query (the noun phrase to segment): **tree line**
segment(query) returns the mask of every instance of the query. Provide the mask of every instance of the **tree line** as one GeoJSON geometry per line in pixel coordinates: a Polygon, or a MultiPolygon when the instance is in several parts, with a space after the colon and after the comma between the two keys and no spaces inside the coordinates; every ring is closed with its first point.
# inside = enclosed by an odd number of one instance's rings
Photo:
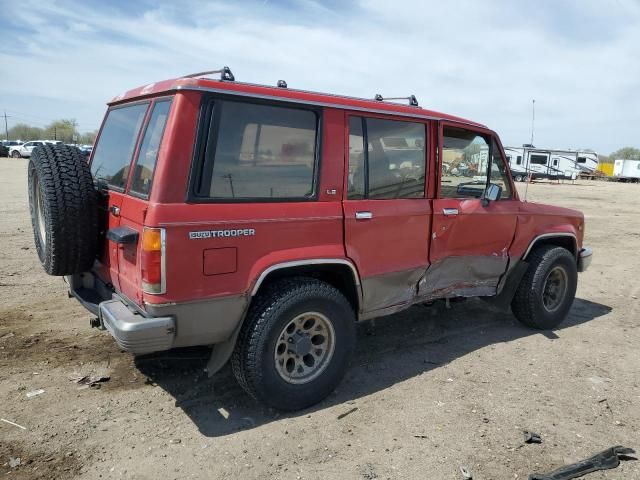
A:
{"type": "Polygon", "coordinates": [[[629,159],[640,160],[640,149],[632,147],[623,147],[608,155],[599,155],[599,163],[614,163],[614,160],[619,159],[629,159]]]}
{"type": "Polygon", "coordinates": [[[48,125],[42,128],[33,126],[23,123],[19,123],[11,127],[8,131],[8,140],[20,140],[24,141],[37,140],[59,140],[65,143],[93,144],[97,134],[97,130],[95,131],[80,133],[77,128],[77,123],[75,119],[61,119],[52,122],[48,125]]]}

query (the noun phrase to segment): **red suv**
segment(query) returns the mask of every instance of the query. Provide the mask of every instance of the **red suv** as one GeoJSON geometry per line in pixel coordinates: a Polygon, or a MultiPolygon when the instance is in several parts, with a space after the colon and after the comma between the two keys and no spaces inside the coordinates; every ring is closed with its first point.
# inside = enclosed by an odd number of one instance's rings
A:
{"type": "Polygon", "coordinates": [[[282,80],[276,87],[238,83],[226,67],[218,81],[201,74],[152,84],[126,92],[110,102],[89,164],[76,148],[47,145],[37,148],[28,163],[29,196],[36,249],[47,273],[66,277],[72,295],[97,316],[92,325],[107,329],[122,348],[137,355],[199,344],[214,346],[207,370],[212,375],[230,359],[235,376],[249,394],[270,406],[286,410],[302,409],[326,397],[342,378],[354,347],[356,322],[394,313],[418,303],[458,297],[494,297],[495,303],[510,306],[516,317],[529,326],[545,329],[556,327],[567,315],[575,295],[578,273],[590,264],[591,249],[583,247],[584,219],[580,211],[519,201],[498,135],[479,123],[420,108],[412,96],[408,106],[386,101],[379,95],[372,101],[289,89],[282,80]]]}

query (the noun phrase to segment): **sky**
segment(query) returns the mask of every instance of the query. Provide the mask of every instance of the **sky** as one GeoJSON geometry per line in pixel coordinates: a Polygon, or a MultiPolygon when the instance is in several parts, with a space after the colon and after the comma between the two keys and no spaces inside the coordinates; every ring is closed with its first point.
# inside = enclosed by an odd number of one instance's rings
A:
{"type": "Polygon", "coordinates": [[[589,148],[605,154],[625,146],[640,147],[640,0],[512,0],[455,0],[445,1],[395,0],[349,1],[331,0],[185,1],[181,2],[154,0],[74,1],[0,0],[0,116],[6,111],[10,125],[24,123],[41,126],[60,118],[76,118],[81,132],[98,129],[109,99],[136,86],[228,65],[239,81],[274,85],[281,78],[291,87],[360,97],[416,95],[422,107],[461,116],[483,123],[498,132],[505,145],[518,146],[531,140],[532,102],[535,98],[535,146],[547,148],[589,148]]]}

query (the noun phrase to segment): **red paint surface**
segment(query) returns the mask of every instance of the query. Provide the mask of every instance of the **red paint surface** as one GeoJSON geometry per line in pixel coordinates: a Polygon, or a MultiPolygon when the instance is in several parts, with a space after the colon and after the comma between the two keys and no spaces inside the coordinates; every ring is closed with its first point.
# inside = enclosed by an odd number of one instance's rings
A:
{"type": "MultiPolygon", "coordinates": [[[[363,279],[383,274],[418,268],[451,256],[521,256],[536,235],[551,232],[576,233],[579,248],[582,243],[581,214],[569,209],[521,203],[514,192],[514,200],[492,202],[487,208],[475,199],[437,199],[438,174],[439,122],[428,117],[462,121],[455,117],[413,107],[270,87],[197,79],[179,79],[156,83],[142,95],[153,98],[174,94],[174,98],[161,145],[149,201],[110,191],[108,204],[121,207],[120,218],[109,214],[108,227],[127,226],[142,234],[142,226],[166,228],[166,293],[162,295],[143,294],[141,289],[139,245],[131,252],[108,241],[99,274],[134,301],[154,303],[179,302],[246,293],[252,289],[261,273],[276,263],[323,258],[349,259],[363,279]],[[198,91],[176,90],[180,86],[211,88],[250,95],[295,99],[302,102],[343,105],[345,109],[323,107],[321,157],[317,201],[276,203],[210,203],[190,204],[186,201],[201,95],[198,91]],[[427,133],[427,174],[424,198],[399,200],[346,200],[346,170],[348,162],[347,112],[348,108],[384,111],[389,115],[354,112],[359,115],[401,119],[407,114],[425,116],[410,121],[424,122],[427,133]],[[189,232],[208,230],[247,228],[255,229],[254,236],[190,239],[189,232]],[[374,217],[369,220],[355,220],[357,211],[370,211],[374,217]],[[458,217],[444,217],[442,208],[458,208],[458,217]]],[[[137,88],[111,104],[140,99],[142,88],[137,88]]],[[[496,134],[478,124],[474,124],[482,133],[496,134]]]]}

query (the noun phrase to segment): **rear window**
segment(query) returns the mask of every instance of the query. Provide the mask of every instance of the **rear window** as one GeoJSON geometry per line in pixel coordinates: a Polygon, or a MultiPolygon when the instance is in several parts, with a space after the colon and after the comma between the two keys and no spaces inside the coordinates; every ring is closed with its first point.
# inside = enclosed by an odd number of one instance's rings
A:
{"type": "Polygon", "coordinates": [[[134,170],[130,191],[146,198],[149,194],[153,175],[163,134],[171,103],[171,100],[164,100],[155,103],[153,109],[150,119],[146,128],[143,140],[137,158],[134,170]]]}
{"type": "Polygon", "coordinates": [[[214,106],[213,116],[205,152],[203,166],[196,192],[197,196],[215,199],[308,199],[314,196],[317,132],[318,117],[314,111],[294,108],[229,101],[217,101],[214,106]]]}
{"type": "Polygon", "coordinates": [[[124,189],[126,185],[132,156],[148,105],[148,102],[113,109],[109,110],[96,147],[91,167],[91,171],[95,180],[100,180],[117,189],[124,189]]]}

